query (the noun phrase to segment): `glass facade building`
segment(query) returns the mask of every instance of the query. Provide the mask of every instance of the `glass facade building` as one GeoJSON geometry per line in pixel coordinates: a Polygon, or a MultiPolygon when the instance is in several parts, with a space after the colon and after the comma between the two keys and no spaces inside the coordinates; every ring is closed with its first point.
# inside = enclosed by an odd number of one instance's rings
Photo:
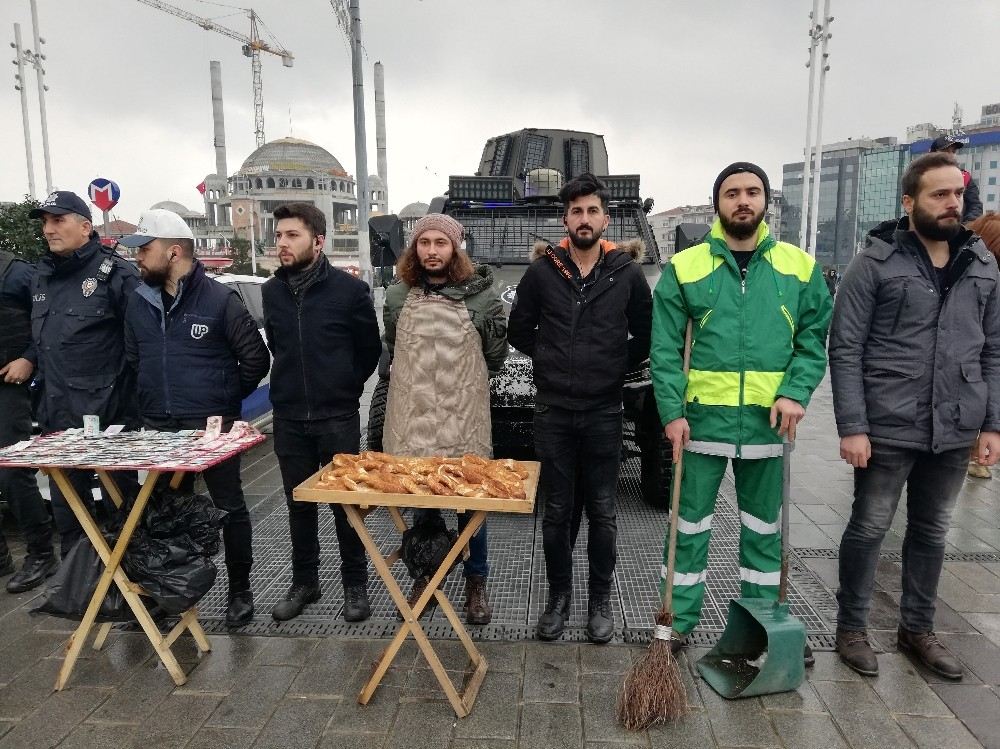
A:
{"type": "Polygon", "coordinates": [[[863,245],[865,235],[876,226],[884,221],[902,216],[903,212],[901,204],[901,177],[910,160],[909,146],[905,144],[872,149],[861,154],[857,214],[857,237],[859,248],[863,245]]]}

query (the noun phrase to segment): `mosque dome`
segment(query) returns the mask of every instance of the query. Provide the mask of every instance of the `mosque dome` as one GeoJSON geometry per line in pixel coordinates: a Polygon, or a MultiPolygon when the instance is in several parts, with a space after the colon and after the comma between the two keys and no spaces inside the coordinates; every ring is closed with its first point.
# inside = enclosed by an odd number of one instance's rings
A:
{"type": "Polygon", "coordinates": [[[244,162],[240,171],[243,172],[322,173],[343,177],[349,176],[338,160],[324,148],[305,140],[288,137],[268,142],[254,151],[244,162]]]}
{"type": "Polygon", "coordinates": [[[169,200],[165,200],[156,203],[149,208],[152,209],[165,209],[177,214],[182,217],[200,217],[201,214],[191,210],[178,202],[169,200]]]}
{"type": "Polygon", "coordinates": [[[413,219],[420,218],[427,214],[429,208],[428,204],[420,202],[413,202],[401,209],[398,215],[401,220],[406,219],[413,219]]]}

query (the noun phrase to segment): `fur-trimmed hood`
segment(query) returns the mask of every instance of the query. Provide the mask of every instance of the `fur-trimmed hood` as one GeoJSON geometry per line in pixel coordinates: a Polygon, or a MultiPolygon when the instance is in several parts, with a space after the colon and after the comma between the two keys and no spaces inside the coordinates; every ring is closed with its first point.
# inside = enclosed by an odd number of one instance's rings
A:
{"type": "MultiPolygon", "coordinates": [[[[602,249],[606,252],[617,251],[622,252],[630,256],[636,262],[642,262],[645,256],[645,244],[640,238],[635,238],[619,244],[606,240],[601,240],[602,249]]],[[[546,248],[549,244],[540,240],[534,244],[528,258],[532,261],[536,260],[544,256],[546,248]]],[[[557,246],[568,251],[568,239],[564,238],[557,246]]]]}

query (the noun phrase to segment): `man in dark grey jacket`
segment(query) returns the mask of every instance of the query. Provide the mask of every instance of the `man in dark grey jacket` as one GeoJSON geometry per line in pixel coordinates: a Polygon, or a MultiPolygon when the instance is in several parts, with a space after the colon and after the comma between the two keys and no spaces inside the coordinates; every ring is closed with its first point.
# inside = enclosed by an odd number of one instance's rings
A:
{"type": "Polygon", "coordinates": [[[961,226],[965,180],[952,154],[933,152],[912,162],[902,179],[904,218],[877,226],[867,238],[867,246],[850,264],[838,290],[830,339],[830,359],[835,411],[843,458],[855,468],[855,496],[852,515],[841,542],[837,647],[842,659],[859,674],[876,675],[879,667],[865,634],[880,547],[905,485],[907,492],[907,527],[903,547],[899,647],[945,678],[961,679],[963,668],[933,633],[936,594],[951,514],[966,473],[971,445],[980,464],[993,466],[1000,455],[1000,271],[980,238],[961,226]]]}

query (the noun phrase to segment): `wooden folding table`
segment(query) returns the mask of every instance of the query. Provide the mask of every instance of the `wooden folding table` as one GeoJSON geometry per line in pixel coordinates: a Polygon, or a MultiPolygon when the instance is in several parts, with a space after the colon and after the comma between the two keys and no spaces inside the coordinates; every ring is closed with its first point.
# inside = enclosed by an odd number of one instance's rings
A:
{"type": "MultiPolygon", "coordinates": [[[[84,437],[82,428],[49,434],[0,450],[0,468],[40,468],[59,488],[105,567],[81,621],[67,643],[66,655],[55,684],[55,690],[64,689],[112,582],[116,584],[157,654],[178,686],[185,683],[186,677],[170,648],[183,632],[190,631],[200,652],[209,652],[210,644],[198,620],[196,607],[188,609],[169,633],[162,635],[141,599],[144,590],[128,578],[121,566],[128,545],[141,519],[157,481],[165,473],[173,474],[169,486],[178,488],[184,473],[202,471],[252,447],[266,439],[256,430],[245,426],[210,441],[204,439],[201,432],[123,432],[110,436],[84,437]],[[147,475],[132,504],[113,548],[109,546],[96,522],[67,476],[67,471],[75,469],[94,470],[116,506],[122,508],[125,500],[111,473],[117,471],[146,471],[147,475]]],[[[99,626],[93,645],[94,650],[101,650],[111,627],[111,622],[99,626]]]]}
{"type": "Polygon", "coordinates": [[[450,602],[440,588],[448,572],[485,520],[488,512],[533,513],[540,463],[524,461],[523,465],[530,474],[524,483],[526,500],[471,497],[357,492],[315,488],[324,472],[332,468],[332,464],[323,468],[293,490],[293,498],[298,501],[337,504],[342,505],[349,521],[358,534],[395,604],[405,620],[378,662],[372,675],[359,694],[358,703],[368,703],[408,635],[412,635],[458,717],[465,717],[471,711],[488,667],[486,660],[476,647],[450,602]],[[446,509],[471,513],[470,518],[414,606],[410,607],[391,570],[392,565],[401,558],[401,546],[385,557],[365,525],[365,517],[380,508],[385,508],[401,535],[408,527],[399,510],[407,508],[446,509]],[[434,596],[469,656],[471,672],[461,693],[455,687],[420,624],[420,615],[434,596]]]}

